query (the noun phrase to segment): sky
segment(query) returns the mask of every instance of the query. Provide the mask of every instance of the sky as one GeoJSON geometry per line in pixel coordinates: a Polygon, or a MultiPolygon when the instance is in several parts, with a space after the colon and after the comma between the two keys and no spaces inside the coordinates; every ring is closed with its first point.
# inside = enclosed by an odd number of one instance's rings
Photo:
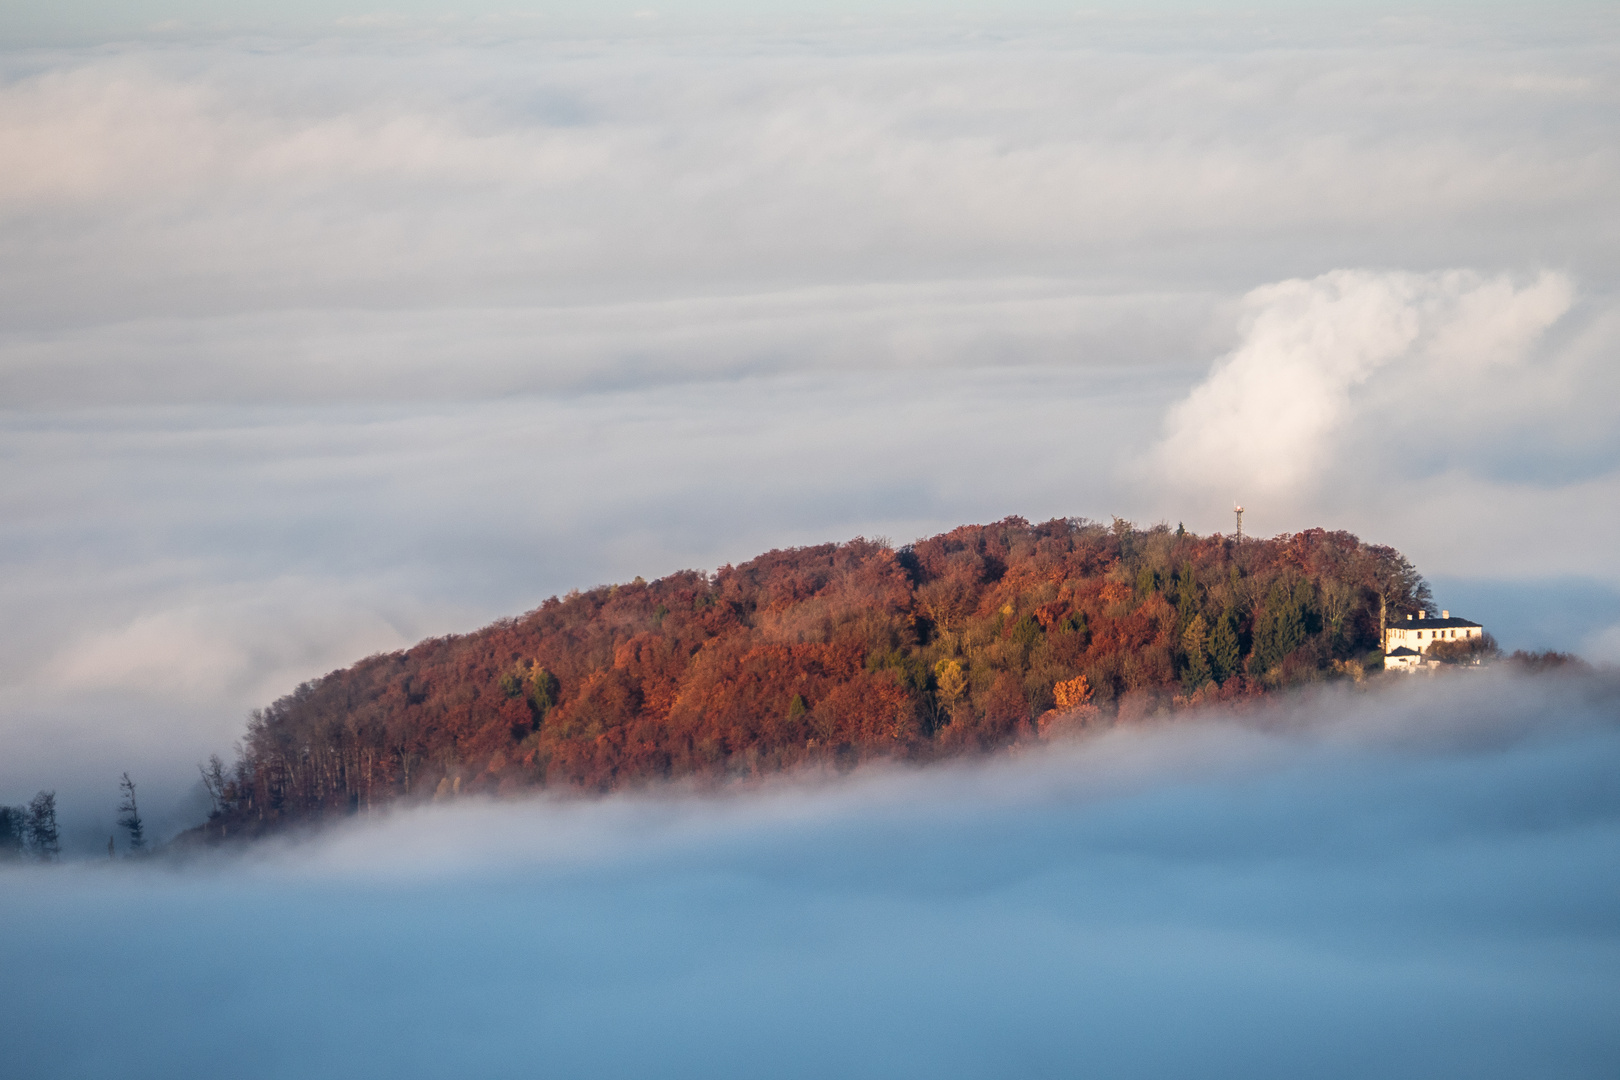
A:
{"type": "Polygon", "coordinates": [[[1620,732],[1615,678],[1531,680],[1496,673],[1361,692],[1337,688],[1255,716],[1123,729],[988,761],[782,780],[744,789],[548,802],[463,800],[380,813],[322,833],[180,863],[88,862],[0,871],[0,1038],[15,1076],[159,1078],[218,1071],[246,1079],[409,1076],[1002,1078],[1007,1077],[1416,1078],[1610,1078],[1620,1057],[1620,862],[1620,732]]]}
{"type": "Polygon", "coordinates": [[[1343,527],[1411,556],[1447,609],[1482,622],[1504,643],[1620,660],[1620,264],[1620,25],[1603,5],[1373,10],[1261,6],[850,8],[790,6],[289,6],[271,23],[241,5],[177,2],[0,7],[0,633],[0,803],[56,788],[73,849],[98,848],[127,768],[160,833],[196,820],[195,762],[232,749],[248,711],[357,658],[526,611],[568,589],[738,561],[773,547],[882,535],[899,544],[968,522],[1081,515],[1227,531],[1238,500],[1251,534],[1343,527]]]}

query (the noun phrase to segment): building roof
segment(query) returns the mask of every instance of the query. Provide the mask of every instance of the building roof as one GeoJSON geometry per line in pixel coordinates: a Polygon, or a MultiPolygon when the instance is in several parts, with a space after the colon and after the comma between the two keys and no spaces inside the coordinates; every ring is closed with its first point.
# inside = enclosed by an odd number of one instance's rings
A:
{"type": "Polygon", "coordinates": [[[1470,627],[1479,627],[1483,624],[1460,618],[1431,618],[1415,619],[1396,621],[1389,626],[1391,630],[1409,630],[1470,627]]]}
{"type": "Polygon", "coordinates": [[[1395,649],[1385,654],[1385,658],[1412,656],[1421,656],[1419,652],[1407,647],[1403,646],[1395,649]]]}

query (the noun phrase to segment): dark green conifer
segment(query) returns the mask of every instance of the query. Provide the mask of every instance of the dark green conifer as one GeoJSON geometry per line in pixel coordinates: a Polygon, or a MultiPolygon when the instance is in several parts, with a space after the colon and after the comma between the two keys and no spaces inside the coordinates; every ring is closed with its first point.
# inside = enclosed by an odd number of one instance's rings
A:
{"type": "Polygon", "coordinates": [[[1206,648],[1205,624],[1202,615],[1195,615],[1183,633],[1182,642],[1186,660],[1182,673],[1183,690],[1189,695],[1197,691],[1211,680],[1211,668],[1206,648]]]}
{"type": "Polygon", "coordinates": [[[59,832],[54,791],[40,791],[31,801],[28,808],[26,827],[27,835],[27,845],[37,859],[43,862],[55,861],[60,853],[59,832]]]}
{"type": "Polygon", "coordinates": [[[1213,678],[1218,682],[1222,683],[1239,669],[1241,661],[1240,643],[1237,635],[1234,612],[1229,608],[1217,619],[1208,641],[1208,649],[1213,678]]]}
{"type": "Polygon", "coordinates": [[[122,799],[118,808],[120,815],[118,825],[129,833],[129,846],[131,854],[140,854],[145,846],[144,825],[138,810],[135,785],[126,770],[121,777],[120,786],[122,799]]]}
{"type": "Polygon", "coordinates": [[[28,834],[27,825],[27,810],[23,807],[0,806],[0,860],[15,860],[21,857],[27,845],[28,834]]]}

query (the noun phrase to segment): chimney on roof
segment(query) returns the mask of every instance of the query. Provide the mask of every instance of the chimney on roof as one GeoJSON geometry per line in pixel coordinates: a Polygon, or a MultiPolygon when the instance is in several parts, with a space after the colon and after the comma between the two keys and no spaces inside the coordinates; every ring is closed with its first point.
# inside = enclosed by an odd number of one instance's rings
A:
{"type": "Polygon", "coordinates": [[[1408,621],[1409,621],[1413,620],[1414,616],[1413,615],[1409,613],[1407,616],[1408,621]]]}
{"type": "Polygon", "coordinates": [[[1442,610],[1442,619],[1449,619],[1450,615],[1449,610],[1442,610]]]}
{"type": "Polygon", "coordinates": [[[1420,619],[1426,618],[1426,610],[1420,609],[1416,616],[1420,619]]]}

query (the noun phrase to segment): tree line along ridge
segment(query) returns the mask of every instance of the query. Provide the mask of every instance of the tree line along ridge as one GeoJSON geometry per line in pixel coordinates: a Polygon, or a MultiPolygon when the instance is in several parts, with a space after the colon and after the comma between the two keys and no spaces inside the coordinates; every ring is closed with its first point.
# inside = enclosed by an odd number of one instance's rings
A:
{"type": "Polygon", "coordinates": [[[604,791],[667,778],[754,775],[818,763],[842,766],[877,757],[929,759],[1334,677],[1359,677],[1378,655],[1384,624],[1429,606],[1429,587],[1398,551],[1320,528],[1263,541],[1063,518],[1036,525],[1013,516],[991,525],[965,526],[900,548],[867,539],[768,552],[741,565],[578,591],[472,633],[430,639],[314,679],[251,716],[234,765],[214,759],[203,772],[215,809],[204,835],[231,835],[397,800],[547,787],[604,791]]]}

